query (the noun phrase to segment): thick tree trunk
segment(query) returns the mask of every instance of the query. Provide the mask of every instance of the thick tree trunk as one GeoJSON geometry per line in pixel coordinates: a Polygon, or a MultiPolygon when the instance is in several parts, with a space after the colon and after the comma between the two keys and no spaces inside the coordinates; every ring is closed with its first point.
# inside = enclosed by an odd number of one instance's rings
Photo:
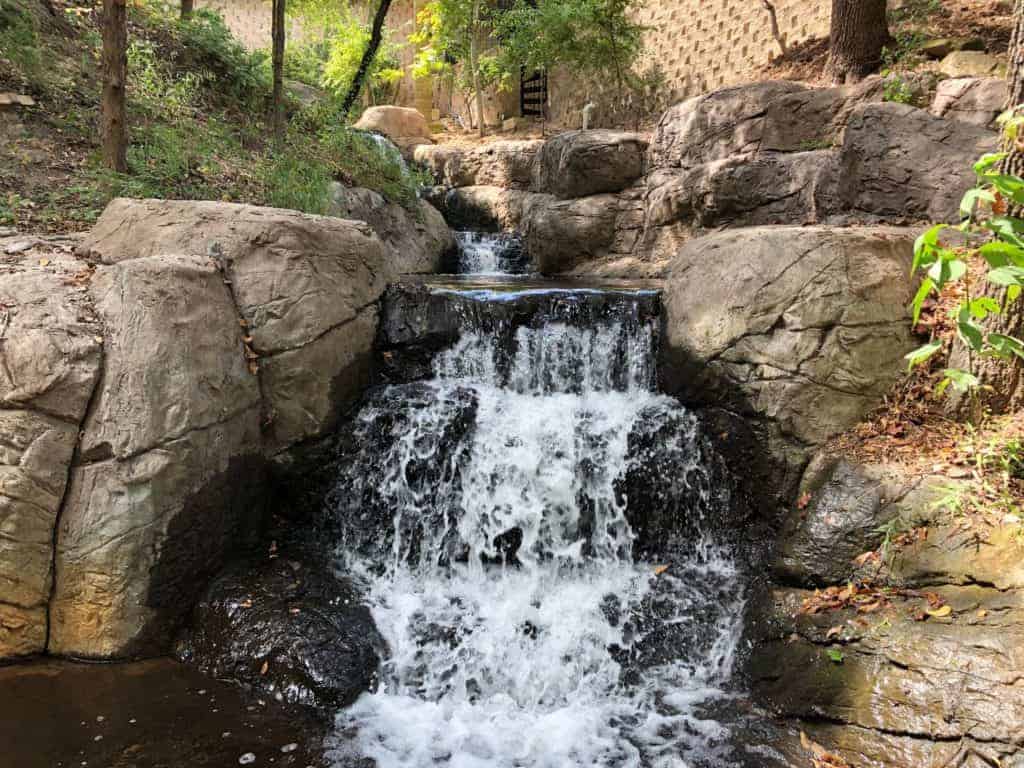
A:
{"type": "Polygon", "coordinates": [[[191,15],[194,9],[194,0],[181,0],[180,9],[180,15],[181,19],[186,19],[191,15]]]}
{"type": "Polygon", "coordinates": [[[284,98],[283,87],[283,71],[285,47],[285,20],[286,0],[272,0],[272,67],[273,77],[272,108],[273,130],[275,138],[279,144],[283,140],[285,129],[284,98]]]}
{"type": "Polygon", "coordinates": [[[830,51],[826,72],[836,83],[852,82],[860,79],[874,71],[880,66],[884,47],[890,40],[887,23],[887,0],[833,0],[830,37],[830,51]]]}
{"type": "Polygon", "coordinates": [[[103,82],[101,112],[102,153],[105,165],[112,170],[123,173],[128,171],[126,155],[127,147],[126,102],[127,46],[127,17],[126,0],[104,0],[103,7],[102,48],[102,68],[103,82]]]}
{"type": "Polygon", "coordinates": [[[382,41],[384,24],[391,4],[391,0],[380,0],[372,23],[370,38],[343,104],[343,114],[347,115],[352,108],[362,90],[368,73],[382,41]]]}
{"type": "Polygon", "coordinates": [[[479,74],[479,55],[478,50],[479,42],[480,0],[474,0],[472,11],[470,50],[470,64],[477,109],[478,135],[483,139],[486,130],[485,125],[483,94],[479,74]]]}

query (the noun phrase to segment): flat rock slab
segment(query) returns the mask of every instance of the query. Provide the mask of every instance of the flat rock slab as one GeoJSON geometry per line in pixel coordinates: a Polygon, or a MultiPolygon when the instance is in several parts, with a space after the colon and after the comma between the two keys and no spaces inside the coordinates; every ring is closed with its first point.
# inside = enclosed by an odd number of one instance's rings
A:
{"type": "Polygon", "coordinates": [[[565,132],[546,142],[540,152],[538,170],[539,176],[534,188],[540,192],[552,194],[560,198],[576,198],[622,191],[643,175],[648,140],[639,134],[604,130],[565,132]]]}
{"type": "Polygon", "coordinates": [[[52,661],[0,668],[0,743],[4,743],[4,759],[10,766],[130,766],[134,768],[178,768],[182,766],[238,767],[241,756],[251,753],[255,756],[254,766],[268,766],[330,768],[321,748],[326,725],[305,711],[280,704],[271,697],[248,696],[240,687],[208,678],[193,668],[165,659],[126,664],[86,665],[52,661]]]}

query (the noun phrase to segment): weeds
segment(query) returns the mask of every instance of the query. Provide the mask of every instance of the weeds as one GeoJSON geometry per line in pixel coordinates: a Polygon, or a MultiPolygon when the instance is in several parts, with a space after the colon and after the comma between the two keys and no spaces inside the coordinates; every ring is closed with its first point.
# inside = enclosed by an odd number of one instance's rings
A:
{"type": "Polygon", "coordinates": [[[39,33],[35,19],[21,3],[16,1],[0,3],[0,62],[7,61],[17,75],[21,76],[26,82],[40,88],[45,86],[39,46],[39,33]]]}

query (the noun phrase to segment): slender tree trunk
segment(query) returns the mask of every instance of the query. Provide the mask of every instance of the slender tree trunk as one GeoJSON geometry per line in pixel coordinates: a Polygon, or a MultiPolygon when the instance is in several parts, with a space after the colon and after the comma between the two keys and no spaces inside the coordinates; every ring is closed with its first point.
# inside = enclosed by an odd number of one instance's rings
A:
{"type": "Polygon", "coordinates": [[[781,33],[778,21],[776,8],[771,0],[762,0],[762,4],[769,14],[771,32],[779,47],[782,56],[787,55],[787,47],[784,38],[781,33]]]}
{"type": "Polygon", "coordinates": [[[470,65],[472,72],[472,78],[477,108],[478,134],[482,139],[485,135],[484,101],[479,72],[479,44],[480,8],[481,0],[474,0],[472,10],[470,49],[470,65]]]}
{"type": "Polygon", "coordinates": [[[888,31],[886,0],[833,0],[830,37],[830,52],[826,72],[836,83],[852,82],[861,79],[878,68],[882,61],[883,49],[891,39],[888,31]]]}
{"type": "Polygon", "coordinates": [[[194,0],[181,0],[180,9],[180,15],[181,19],[186,19],[191,15],[194,9],[194,0]]]}
{"type": "Polygon", "coordinates": [[[286,0],[272,0],[272,63],[273,81],[272,102],[273,130],[276,142],[280,143],[284,139],[285,125],[283,82],[283,71],[285,47],[285,20],[286,0]]]}
{"type": "Polygon", "coordinates": [[[372,23],[370,39],[343,103],[343,114],[347,115],[354,105],[364,85],[366,78],[376,56],[383,37],[383,28],[392,0],[380,0],[372,23]]]}
{"type": "Polygon", "coordinates": [[[127,15],[126,0],[103,0],[102,59],[103,87],[102,91],[101,120],[102,149],[104,162],[109,169],[122,173],[127,172],[126,80],[127,70],[127,15]]]}

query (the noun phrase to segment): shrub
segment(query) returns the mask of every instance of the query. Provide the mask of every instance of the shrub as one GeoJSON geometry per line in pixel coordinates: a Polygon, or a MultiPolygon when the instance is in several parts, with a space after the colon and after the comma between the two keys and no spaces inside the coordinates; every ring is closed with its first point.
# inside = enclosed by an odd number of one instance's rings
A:
{"type": "Polygon", "coordinates": [[[8,61],[18,75],[34,85],[42,87],[44,83],[39,48],[39,34],[36,20],[19,0],[11,1],[0,3],[0,62],[8,61]]]}
{"type": "Polygon", "coordinates": [[[217,85],[218,89],[233,99],[251,106],[266,98],[271,88],[267,54],[263,52],[249,52],[235,39],[219,14],[205,8],[193,12],[187,19],[178,21],[178,30],[184,51],[182,60],[177,63],[184,69],[205,71],[217,85]]]}

